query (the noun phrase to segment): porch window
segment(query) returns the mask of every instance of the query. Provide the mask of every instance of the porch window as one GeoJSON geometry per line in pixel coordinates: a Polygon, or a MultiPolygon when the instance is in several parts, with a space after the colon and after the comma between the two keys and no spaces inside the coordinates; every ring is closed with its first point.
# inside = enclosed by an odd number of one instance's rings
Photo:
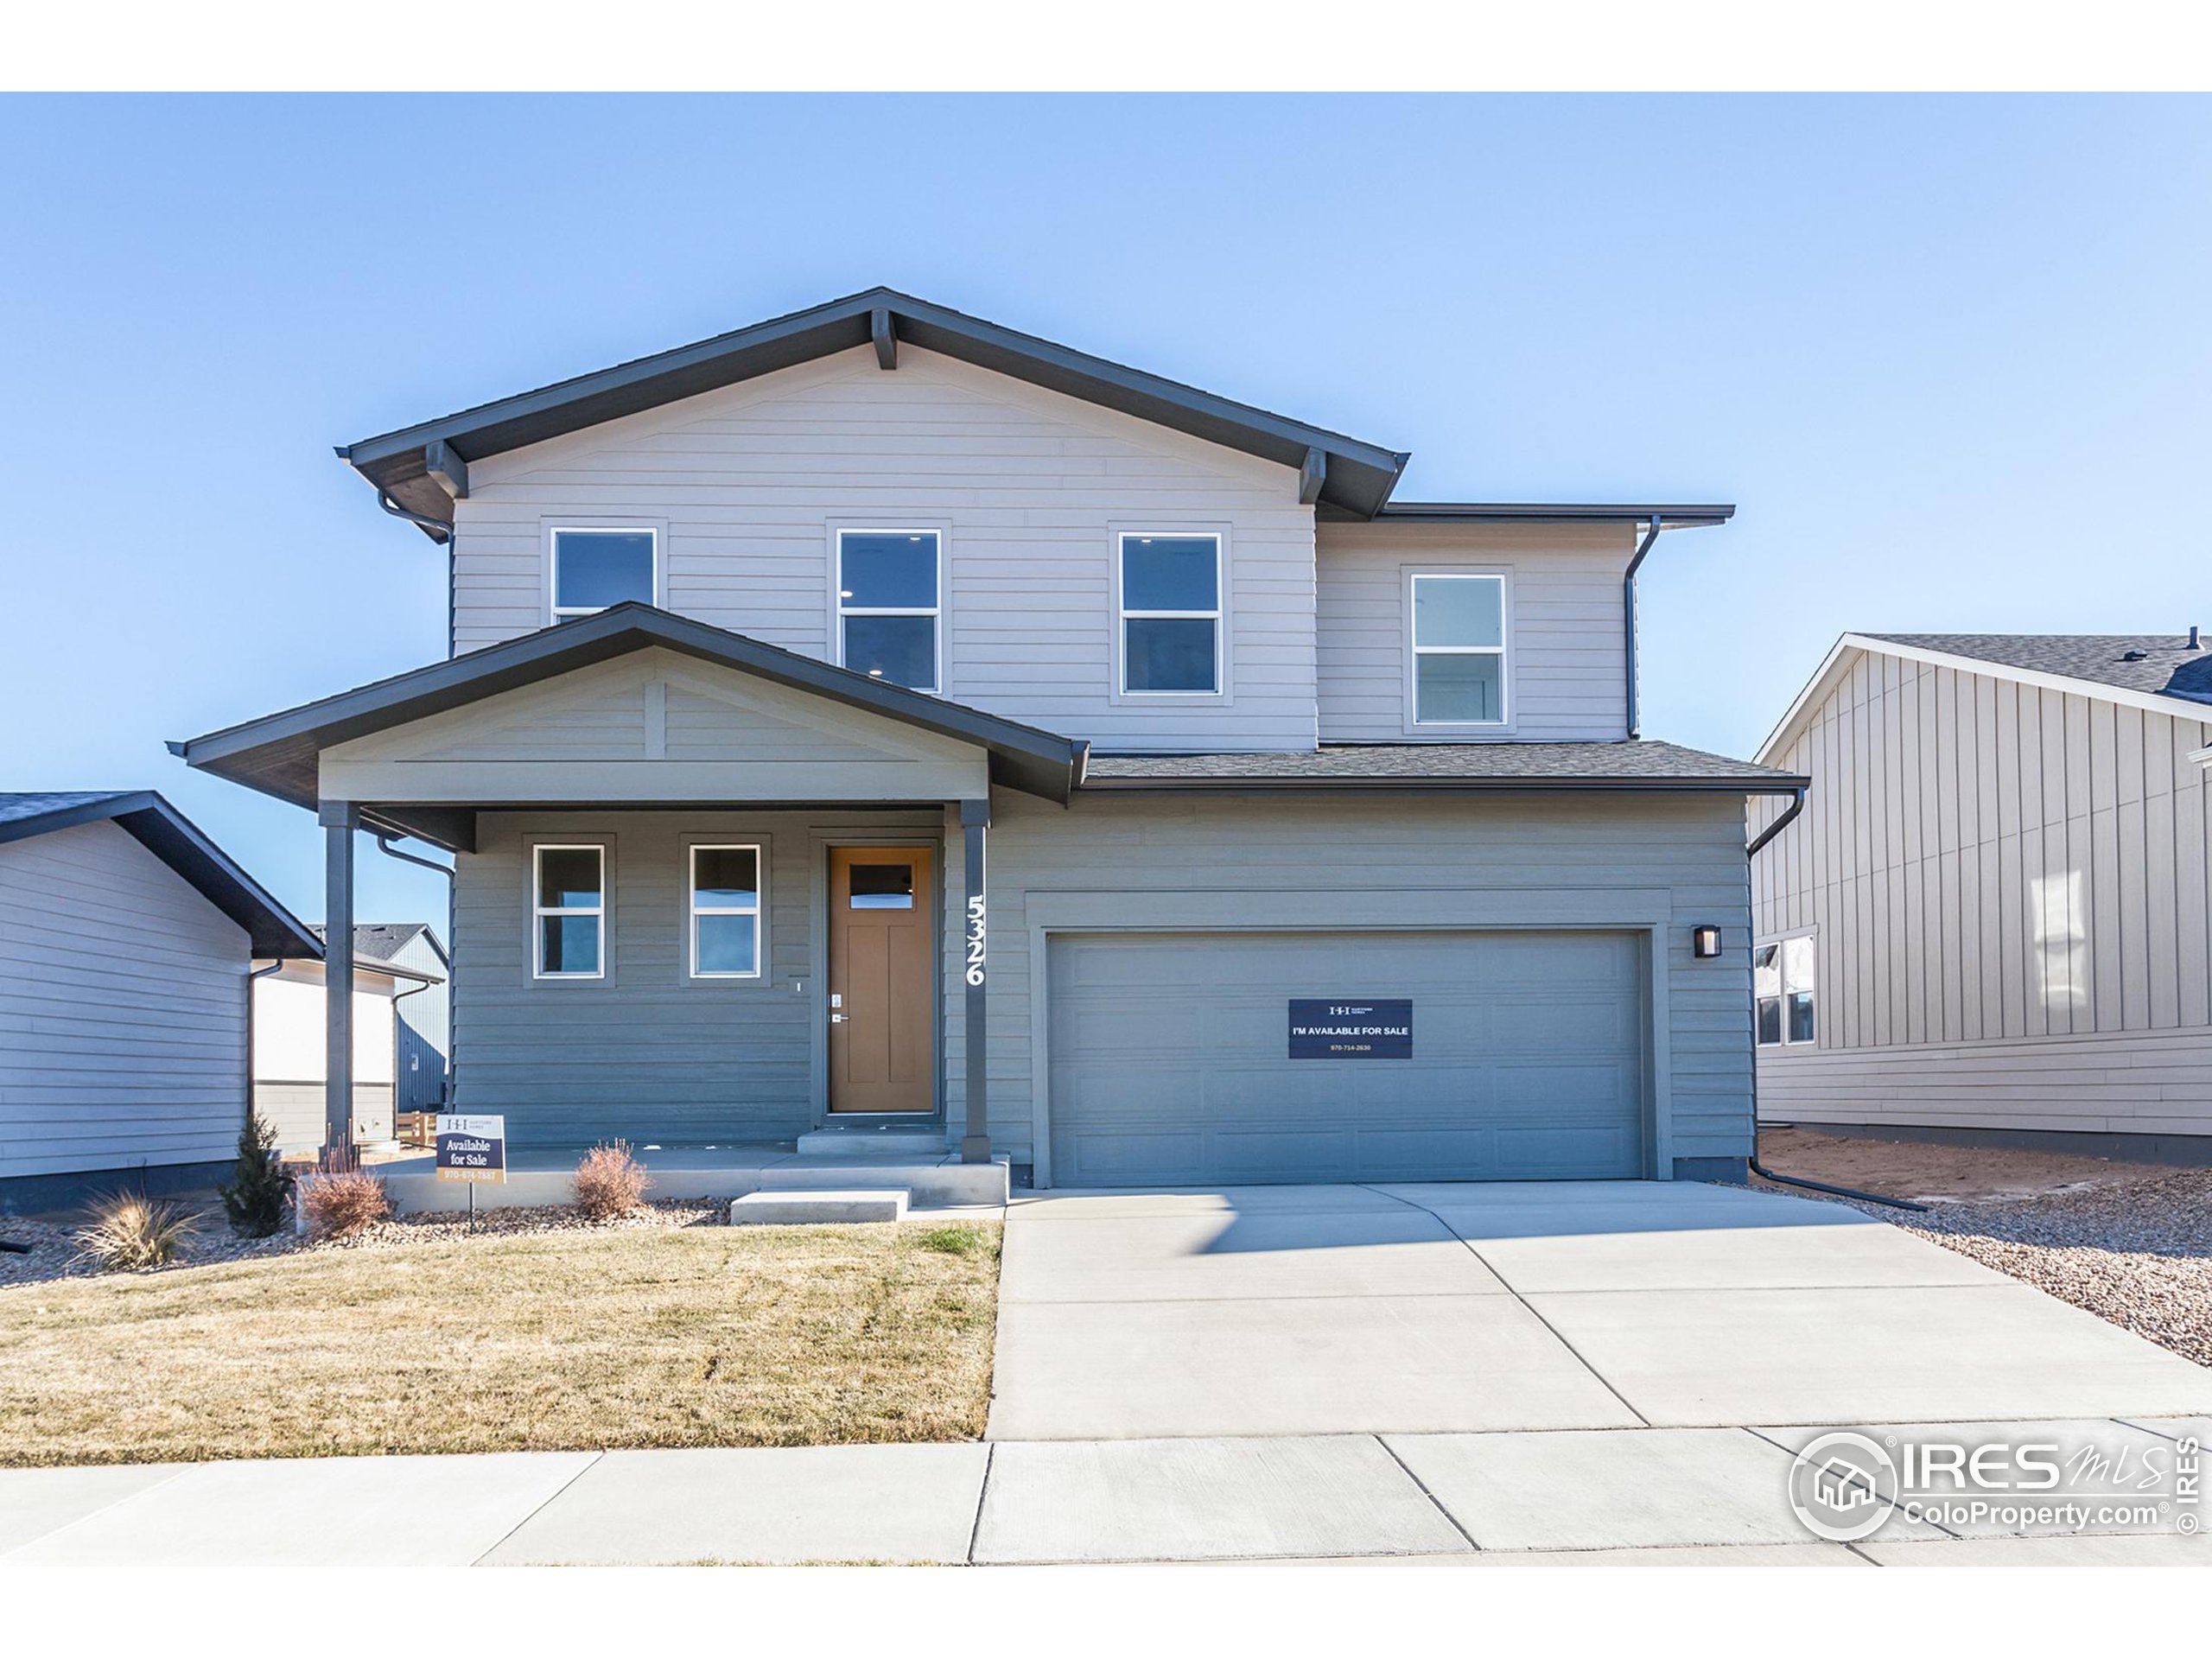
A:
{"type": "Polygon", "coordinates": [[[761,849],[757,844],[695,846],[690,851],[690,973],[696,978],[759,978],[761,972],[761,849]]]}
{"type": "Polygon", "coordinates": [[[603,932],[605,919],[604,848],[598,845],[539,845],[534,850],[535,973],[539,979],[603,978],[603,932]]]}
{"type": "Polygon", "coordinates": [[[1133,532],[1119,536],[1119,591],[1122,671],[1121,689],[1124,695],[1217,695],[1220,690],[1221,537],[1208,534],[1150,534],[1133,532]]]}
{"type": "Polygon", "coordinates": [[[626,601],[655,603],[657,589],[658,532],[652,529],[595,528],[556,528],[551,531],[552,615],[556,621],[591,613],[626,601]]]}
{"type": "Polygon", "coordinates": [[[918,690],[935,692],[939,685],[939,626],[941,615],[941,536],[934,530],[843,530],[837,532],[837,606],[840,663],[847,668],[918,690]]]}
{"type": "Polygon", "coordinates": [[[1410,578],[1414,717],[1415,724],[1494,725],[1505,721],[1504,578],[1501,575],[1470,574],[1415,574],[1410,578]]]}
{"type": "Polygon", "coordinates": [[[1810,935],[1799,935],[1756,946],[1753,957],[1756,1034],[1758,1046],[1812,1045],[1816,1038],[1815,941],[1810,935]]]}

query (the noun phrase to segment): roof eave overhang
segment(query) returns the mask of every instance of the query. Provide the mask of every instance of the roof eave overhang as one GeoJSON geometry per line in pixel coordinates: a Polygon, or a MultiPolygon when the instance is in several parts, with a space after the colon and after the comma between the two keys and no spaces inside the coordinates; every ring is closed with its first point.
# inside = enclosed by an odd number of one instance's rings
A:
{"type": "Polygon", "coordinates": [[[344,693],[170,746],[186,763],[303,807],[316,804],[313,779],[299,771],[303,759],[341,743],[655,645],[670,649],[977,746],[988,752],[992,781],[1064,804],[1082,776],[1086,745],[633,602],[344,693]]]}
{"type": "Polygon", "coordinates": [[[1388,522],[1561,522],[1648,524],[1656,519],[1665,529],[1708,527],[1730,523],[1737,510],[1733,504],[1676,505],[1405,502],[1386,504],[1373,517],[1388,522]]]}
{"type": "Polygon", "coordinates": [[[1559,778],[1344,778],[1316,777],[1093,778],[1084,780],[1084,791],[1254,793],[1338,792],[1409,794],[1467,793],[1602,793],[1791,794],[1809,786],[1808,778],[1779,773],[1758,779],[1559,778]]]}
{"type": "Polygon", "coordinates": [[[1357,517],[1372,517],[1387,504],[1409,456],[1026,334],[889,289],[877,289],[345,446],[338,453],[365,479],[403,505],[433,517],[448,517],[453,497],[430,473],[429,451],[436,443],[465,464],[876,341],[879,319],[886,319],[894,339],[1294,468],[1303,468],[1319,453],[1318,500],[1357,517]]]}

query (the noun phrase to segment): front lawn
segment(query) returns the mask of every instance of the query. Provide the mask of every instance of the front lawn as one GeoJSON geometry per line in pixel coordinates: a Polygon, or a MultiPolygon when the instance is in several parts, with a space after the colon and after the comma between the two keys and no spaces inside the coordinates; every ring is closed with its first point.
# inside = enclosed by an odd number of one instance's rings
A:
{"type": "Polygon", "coordinates": [[[0,1465],[381,1453],[963,1440],[982,1433],[989,1390],[999,1254],[996,1224],[845,1227],[659,1226],[409,1240],[147,1274],[51,1281],[0,1288],[0,1465]]]}

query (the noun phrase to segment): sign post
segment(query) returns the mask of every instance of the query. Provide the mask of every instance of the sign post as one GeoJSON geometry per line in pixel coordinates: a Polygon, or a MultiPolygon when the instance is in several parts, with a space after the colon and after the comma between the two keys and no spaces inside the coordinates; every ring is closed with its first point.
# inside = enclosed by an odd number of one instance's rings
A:
{"type": "Polygon", "coordinates": [[[458,1181],[467,1185],[469,1227],[473,1232],[474,1208],[474,1186],[480,1181],[503,1185],[506,1179],[505,1120],[502,1115],[438,1115],[435,1123],[435,1176],[439,1182],[458,1181]]]}

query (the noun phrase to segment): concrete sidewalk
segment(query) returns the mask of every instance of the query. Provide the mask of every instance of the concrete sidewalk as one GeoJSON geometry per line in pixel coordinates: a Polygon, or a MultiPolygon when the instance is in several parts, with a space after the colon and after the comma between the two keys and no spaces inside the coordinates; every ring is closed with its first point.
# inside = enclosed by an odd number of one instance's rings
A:
{"type": "MultiPolygon", "coordinates": [[[[1895,1518],[1872,1542],[1847,1547],[1815,1541],[1796,1522],[1784,1492],[1794,1448],[1818,1431],[1802,1427],[1101,1440],[413,1457],[0,1471],[0,1567],[239,1565],[392,1567],[487,1564],[885,1563],[1003,1564],[1157,1561],[1385,1561],[1445,1564],[1832,1565],[2212,1563],[2202,1535],[1968,1536],[1895,1518]]],[[[2013,1433],[2171,1446],[2185,1433],[2212,1439],[2212,1421],[2149,1419],[2006,1425],[2013,1433]]]]}

